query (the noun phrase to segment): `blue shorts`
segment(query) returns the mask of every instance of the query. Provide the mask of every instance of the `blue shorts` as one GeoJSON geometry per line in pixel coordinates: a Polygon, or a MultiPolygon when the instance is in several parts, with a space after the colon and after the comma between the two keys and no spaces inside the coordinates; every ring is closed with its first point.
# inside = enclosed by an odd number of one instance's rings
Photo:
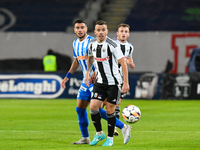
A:
{"type": "Polygon", "coordinates": [[[91,100],[91,96],[93,89],[93,84],[89,84],[91,85],[88,87],[84,84],[86,83],[82,83],[80,88],[79,89],[77,96],[77,99],[89,101],[91,100]]]}

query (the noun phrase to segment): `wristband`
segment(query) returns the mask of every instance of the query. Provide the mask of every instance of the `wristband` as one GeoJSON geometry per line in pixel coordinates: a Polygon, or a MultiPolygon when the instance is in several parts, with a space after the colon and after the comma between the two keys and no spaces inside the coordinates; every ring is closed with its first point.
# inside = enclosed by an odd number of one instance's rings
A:
{"type": "Polygon", "coordinates": [[[68,78],[70,78],[72,74],[69,72],[66,74],[67,79],[68,78]]]}

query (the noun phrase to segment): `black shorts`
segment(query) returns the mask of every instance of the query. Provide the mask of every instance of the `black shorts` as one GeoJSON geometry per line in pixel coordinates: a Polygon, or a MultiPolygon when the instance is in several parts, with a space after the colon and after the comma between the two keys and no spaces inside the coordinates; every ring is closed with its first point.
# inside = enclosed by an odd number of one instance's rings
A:
{"type": "Polygon", "coordinates": [[[96,99],[102,101],[104,101],[107,97],[107,102],[114,104],[118,104],[119,102],[121,92],[121,88],[117,85],[111,85],[103,84],[95,83],[93,87],[93,91],[91,99],[96,99]]]}

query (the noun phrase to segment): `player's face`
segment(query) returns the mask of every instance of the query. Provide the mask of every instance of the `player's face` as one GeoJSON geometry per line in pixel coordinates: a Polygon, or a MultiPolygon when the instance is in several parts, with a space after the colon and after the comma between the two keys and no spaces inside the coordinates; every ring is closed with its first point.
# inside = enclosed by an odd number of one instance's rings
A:
{"type": "Polygon", "coordinates": [[[96,36],[98,42],[100,43],[104,41],[105,41],[106,37],[107,33],[108,35],[108,30],[106,25],[96,25],[95,28],[94,32],[96,36]]]}
{"type": "Polygon", "coordinates": [[[122,42],[126,42],[126,41],[130,34],[129,32],[129,28],[127,27],[119,27],[117,32],[118,40],[122,42]]]}
{"type": "Polygon", "coordinates": [[[81,40],[85,38],[87,34],[87,27],[85,23],[76,23],[74,26],[74,31],[78,38],[81,40]]]}

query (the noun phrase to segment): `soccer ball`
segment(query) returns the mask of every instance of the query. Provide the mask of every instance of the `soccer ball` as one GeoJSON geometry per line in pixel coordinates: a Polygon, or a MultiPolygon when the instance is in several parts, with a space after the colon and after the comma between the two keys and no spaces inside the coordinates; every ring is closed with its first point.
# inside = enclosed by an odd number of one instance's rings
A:
{"type": "Polygon", "coordinates": [[[139,108],[137,106],[133,105],[129,105],[125,107],[122,112],[122,116],[125,121],[129,123],[133,123],[137,122],[140,118],[141,116],[141,112],[139,108]]]}

